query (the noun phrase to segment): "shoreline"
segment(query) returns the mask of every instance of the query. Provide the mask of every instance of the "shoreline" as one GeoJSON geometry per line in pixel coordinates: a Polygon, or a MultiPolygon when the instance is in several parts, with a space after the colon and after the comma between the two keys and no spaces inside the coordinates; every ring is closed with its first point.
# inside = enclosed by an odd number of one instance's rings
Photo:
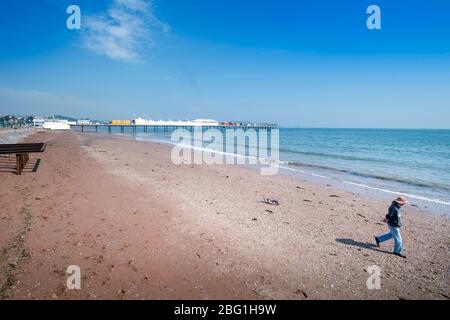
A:
{"type": "MultiPolygon", "coordinates": [[[[440,199],[428,198],[419,194],[413,194],[403,191],[399,191],[378,187],[374,185],[360,183],[348,180],[345,176],[335,176],[332,169],[321,171],[311,171],[308,166],[292,165],[288,162],[280,160],[278,166],[280,175],[291,176],[300,181],[308,181],[314,184],[324,187],[332,186],[344,191],[363,195],[373,200],[384,201],[389,201],[392,197],[401,195],[407,197],[410,201],[410,205],[421,211],[450,217],[450,203],[440,199]]],[[[151,138],[142,137],[126,133],[107,133],[102,132],[98,133],[91,133],[99,136],[114,139],[119,139],[152,143],[160,143],[172,147],[176,144],[173,142],[151,138]]],[[[254,165],[244,164],[243,166],[252,170],[267,166],[262,164],[254,165]]],[[[204,148],[200,151],[214,152],[214,150],[204,148]]],[[[200,152],[194,147],[188,147],[194,152],[200,152]]],[[[229,153],[224,152],[218,154],[229,155],[234,155],[229,153]]],[[[248,160],[248,155],[242,157],[248,160]]]]}
{"type": "Polygon", "coordinates": [[[380,222],[389,204],[331,187],[325,187],[286,176],[263,177],[253,170],[239,166],[176,166],[170,162],[170,148],[157,143],[117,139],[73,132],[46,132],[27,137],[26,141],[43,140],[49,144],[37,172],[16,176],[10,172],[0,172],[5,188],[0,197],[2,212],[0,219],[2,248],[8,249],[2,259],[2,288],[7,273],[14,282],[4,292],[4,298],[43,299],[116,299],[347,299],[449,299],[448,263],[450,238],[448,218],[422,212],[412,207],[405,208],[404,218],[406,225],[402,230],[408,259],[404,260],[390,254],[392,244],[388,243],[379,248],[373,246],[373,236],[387,230],[380,222]],[[81,265],[83,290],[75,291],[64,288],[66,267],[72,264],[81,265]],[[367,267],[376,264],[382,269],[382,290],[367,290],[367,267]],[[23,246],[28,255],[20,255],[14,244],[20,230],[26,230],[23,246]],[[281,206],[271,206],[261,202],[264,197],[278,198],[281,206]],[[19,230],[14,225],[27,226],[19,230]]]}

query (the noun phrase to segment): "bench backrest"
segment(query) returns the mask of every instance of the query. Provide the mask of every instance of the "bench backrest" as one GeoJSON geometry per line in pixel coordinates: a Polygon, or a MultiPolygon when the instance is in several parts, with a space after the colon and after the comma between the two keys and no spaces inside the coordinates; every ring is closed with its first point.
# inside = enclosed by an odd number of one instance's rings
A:
{"type": "Polygon", "coordinates": [[[44,143],[23,143],[21,144],[0,144],[0,154],[16,154],[35,153],[42,152],[46,149],[46,144],[44,143]]]}

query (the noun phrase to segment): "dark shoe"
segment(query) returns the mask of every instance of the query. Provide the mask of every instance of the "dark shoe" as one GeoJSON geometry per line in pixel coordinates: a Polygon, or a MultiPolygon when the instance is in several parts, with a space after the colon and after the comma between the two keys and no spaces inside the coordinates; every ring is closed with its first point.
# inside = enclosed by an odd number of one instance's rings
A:
{"type": "Polygon", "coordinates": [[[375,241],[377,246],[380,247],[380,242],[378,238],[376,237],[375,236],[375,241]]]}
{"type": "Polygon", "coordinates": [[[395,253],[393,254],[403,258],[406,258],[406,256],[402,254],[398,253],[395,253]]]}

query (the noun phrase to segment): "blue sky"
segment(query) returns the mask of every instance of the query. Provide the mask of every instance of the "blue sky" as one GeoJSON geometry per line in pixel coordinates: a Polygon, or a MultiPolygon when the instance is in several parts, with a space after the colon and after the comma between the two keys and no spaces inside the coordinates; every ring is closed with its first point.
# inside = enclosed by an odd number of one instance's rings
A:
{"type": "Polygon", "coordinates": [[[239,120],[276,122],[283,126],[330,127],[450,128],[450,3],[446,0],[411,1],[391,0],[306,1],[232,0],[115,0],[103,1],[81,0],[16,0],[0,3],[0,114],[59,114],[100,119],[129,119],[135,116],[169,119],[214,118],[220,120],[239,120]],[[82,15],[82,30],[66,29],[66,8],[71,4],[80,5],[82,15]],[[381,30],[368,30],[366,26],[366,9],[371,3],[381,7],[381,30]]]}

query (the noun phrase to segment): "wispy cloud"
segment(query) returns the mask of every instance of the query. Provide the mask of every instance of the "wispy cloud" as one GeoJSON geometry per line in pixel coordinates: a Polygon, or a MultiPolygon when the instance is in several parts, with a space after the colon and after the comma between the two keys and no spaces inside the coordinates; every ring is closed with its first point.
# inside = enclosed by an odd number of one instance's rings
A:
{"type": "Polygon", "coordinates": [[[149,0],[114,0],[106,12],[85,17],[83,23],[83,27],[85,31],[83,42],[86,48],[115,60],[119,60],[127,62],[137,62],[142,61],[145,50],[155,45],[155,39],[158,34],[169,32],[170,28],[168,24],[164,23],[157,18],[154,12],[153,3],[149,0]]]}

